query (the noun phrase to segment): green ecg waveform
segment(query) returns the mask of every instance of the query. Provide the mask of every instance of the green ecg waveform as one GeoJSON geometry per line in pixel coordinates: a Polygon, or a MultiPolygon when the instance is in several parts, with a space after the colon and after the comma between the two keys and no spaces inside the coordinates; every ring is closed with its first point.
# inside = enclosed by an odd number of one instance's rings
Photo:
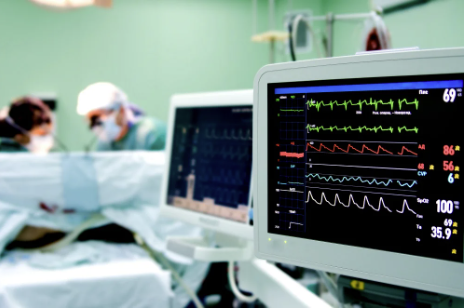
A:
{"type": "MultiPolygon", "coordinates": [[[[347,126],[340,127],[336,126],[332,126],[326,127],[322,126],[312,127],[308,124],[306,128],[308,132],[314,131],[318,132],[323,131],[331,131],[329,132],[338,131],[350,132],[357,131],[360,133],[363,131],[376,132],[374,133],[383,132],[387,132],[394,133],[394,127],[387,127],[379,126],[373,127],[361,126],[357,127],[347,126]]],[[[416,127],[410,129],[405,126],[397,128],[399,133],[406,132],[413,132],[418,133],[418,128],[416,127]]]]}
{"type": "Polygon", "coordinates": [[[398,127],[398,130],[400,134],[403,131],[409,132],[413,132],[418,133],[418,129],[419,128],[415,127],[411,129],[409,129],[405,126],[401,126],[403,127],[398,127]]]}
{"type": "Polygon", "coordinates": [[[301,109],[280,109],[280,111],[285,112],[302,112],[305,110],[301,109]]]}
{"type": "MultiPolygon", "coordinates": [[[[371,97],[369,101],[365,100],[360,100],[356,103],[354,103],[350,100],[346,100],[342,103],[340,103],[336,100],[326,103],[323,101],[316,102],[311,99],[306,103],[309,109],[312,107],[316,108],[319,113],[321,107],[325,107],[330,106],[332,111],[334,106],[338,107],[340,106],[344,106],[346,111],[348,106],[358,106],[361,111],[363,105],[370,106],[375,106],[375,110],[378,110],[378,105],[389,105],[391,108],[391,110],[394,110],[394,102],[392,99],[386,102],[382,100],[373,100],[371,97]]],[[[403,104],[408,105],[415,105],[416,110],[418,110],[419,104],[417,98],[410,102],[407,101],[407,99],[398,99],[398,106],[401,111],[403,104]]]]}

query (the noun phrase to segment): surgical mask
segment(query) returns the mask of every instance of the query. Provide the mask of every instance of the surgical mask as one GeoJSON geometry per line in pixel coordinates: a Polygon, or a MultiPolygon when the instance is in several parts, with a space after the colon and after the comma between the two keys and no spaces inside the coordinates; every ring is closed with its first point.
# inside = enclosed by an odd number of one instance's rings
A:
{"type": "Polygon", "coordinates": [[[113,114],[103,121],[101,125],[92,127],[92,130],[97,136],[101,141],[106,142],[115,141],[121,133],[121,131],[122,127],[118,126],[116,123],[116,113],[113,113],[113,114]]]}
{"type": "Polygon", "coordinates": [[[54,143],[54,139],[52,135],[43,135],[45,136],[37,135],[29,135],[30,137],[30,142],[26,145],[25,146],[31,153],[40,154],[45,154],[49,152],[53,147],[54,143]]]}
{"type": "Polygon", "coordinates": [[[8,116],[5,118],[8,123],[30,137],[30,142],[24,146],[29,152],[39,154],[45,154],[50,151],[54,144],[54,138],[52,134],[44,135],[33,135],[23,128],[16,124],[12,118],[8,116]]]}

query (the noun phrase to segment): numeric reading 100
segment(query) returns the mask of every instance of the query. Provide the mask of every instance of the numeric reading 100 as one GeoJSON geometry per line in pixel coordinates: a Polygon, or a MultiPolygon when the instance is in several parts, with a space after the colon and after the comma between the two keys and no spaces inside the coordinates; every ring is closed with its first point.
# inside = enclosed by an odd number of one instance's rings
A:
{"type": "Polygon", "coordinates": [[[454,207],[453,206],[453,201],[447,200],[442,200],[438,199],[436,202],[437,206],[437,212],[439,213],[443,213],[452,214],[453,212],[454,207]]]}

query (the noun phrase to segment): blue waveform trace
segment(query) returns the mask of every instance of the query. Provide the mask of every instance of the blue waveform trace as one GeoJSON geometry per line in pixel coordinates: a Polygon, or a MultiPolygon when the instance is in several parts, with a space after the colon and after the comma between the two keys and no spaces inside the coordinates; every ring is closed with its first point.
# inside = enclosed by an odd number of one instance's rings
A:
{"type": "Polygon", "coordinates": [[[411,184],[407,183],[402,183],[399,181],[397,181],[398,184],[403,187],[405,186],[409,186],[407,187],[412,188],[416,183],[417,185],[417,181],[413,181],[411,184]]]}
{"type": "MultiPolygon", "coordinates": [[[[367,179],[363,179],[363,178],[359,176],[357,177],[347,177],[345,176],[341,178],[336,178],[332,176],[326,177],[319,174],[313,174],[311,173],[305,176],[308,178],[311,177],[313,178],[317,178],[321,180],[325,180],[327,182],[331,181],[336,182],[342,183],[345,181],[358,181],[362,183],[367,183],[372,186],[374,182],[377,185],[383,185],[386,187],[394,182],[393,180],[389,179],[386,181],[378,181],[377,179],[373,178],[371,180],[367,179]]],[[[409,186],[407,187],[412,188],[416,183],[417,185],[417,181],[415,180],[410,183],[406,182],[407,183],[403,183],[398,180],[397,179],[396,183],[402,187],[409,186]]]]}

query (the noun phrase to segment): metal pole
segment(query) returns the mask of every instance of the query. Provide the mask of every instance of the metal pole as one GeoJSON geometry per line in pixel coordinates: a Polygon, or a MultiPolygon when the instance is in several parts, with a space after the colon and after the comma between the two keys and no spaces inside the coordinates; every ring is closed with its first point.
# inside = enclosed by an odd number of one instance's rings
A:
{"type": "Polygon", "coordinates": [[[275,0],[269,0],[269,29],[270,31],[275,30],[275,0]]]}
{"type": "MultiPolygon", "coordinates": [[[[369,13],[347,14],[343,14],[333,15],[333,19],[336,20],[346,20],[365,19],[369,18],[373,15],[374,11],[369,13]]],[[[327,15],[323,16],[314,16],[308,17],[308,20],[315,21],[326,21],[327,19],[327,15]]]]}
{"type": "MultiPolygon", "coordinates": [[[[275,0],[269,0],[269,30],[271,31],[275,30],[275,0]]],[[[273,38],[270,41],[270,56],[269,54],[270,60],[269,58],[270,63],[274,63],[275,61],[275,42],[273,38]]]]}
{"type": "Polygon", "coordinates": [[[270,41],[270,47],[269,60],[270,64],[275,63],[275,41],[276,40],[272,39],[270,41]]]}
{"type": "Polygon", "coordinates": [[[312,16],[308,17],[308,20],[313,21],[325,21],[327,18],[326,14],[325,16],[312,16]]]}
{"type": "Polygon", "coordinates": [[[369,18],[375,14],[377,14],[374,12],[369,12],[371,13],[366,13],[350,14],[346,14],[334,15],[334,19],[337,20],[346,20],[361,19],[365,19],[369,18]]]}

